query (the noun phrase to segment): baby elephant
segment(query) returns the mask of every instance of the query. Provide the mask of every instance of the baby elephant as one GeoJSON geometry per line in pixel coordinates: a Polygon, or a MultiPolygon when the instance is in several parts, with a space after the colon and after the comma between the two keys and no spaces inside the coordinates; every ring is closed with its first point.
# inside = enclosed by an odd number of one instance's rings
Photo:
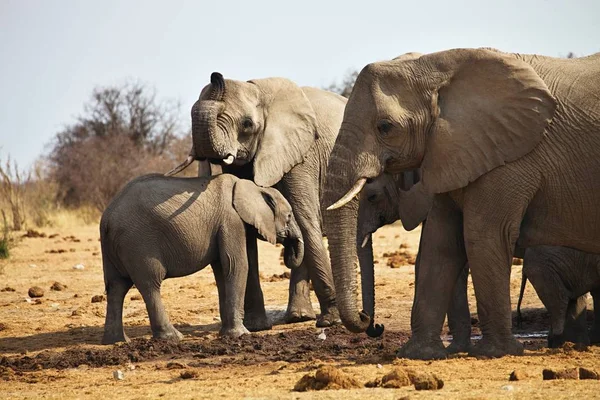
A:
{"type": "Polygon", "coordinates": [[[548,347],[557,347],[563,344],[565,340],[587,344],[600,342],[600,255],[590,254],[564,247],[542,246],[528,248],[525,252],[523,267],[523,280],[519,302],[519,310],[526,277],[529,279],[540,299],[550,314],[551,326],[548,336],[548,347]],[[594,301],[594,324],[589,337],[587,331],[585,294],[591,291],[594,301]]]}
{"type": "Polygon", "coordinates": [[[124,332],[122,317],[124,297],[134,283],[145,301],[154,338],[182,339],[182,334],[170,323],[160,296],[161,283],[164,279],[189,275],[211,264],[217,284],[221,322],[220,335],[237,337],[249,332],[243,324],[245,291],[248,277],[248,260],[245,246],[247,229],[256,230],[260,238],[273,244],[282,242],[285,246],[284,256],[286,265],[294,267],[301,264],[304,252],[302,236],[289,204],[276,189],[258,187],[251,181],[224,174],[207,178],[177,178],[151,174],[134,179],[117,194],[103,214],[100,225],[100,231],[107,305],[103,344],[129,340],[124,332]]]}

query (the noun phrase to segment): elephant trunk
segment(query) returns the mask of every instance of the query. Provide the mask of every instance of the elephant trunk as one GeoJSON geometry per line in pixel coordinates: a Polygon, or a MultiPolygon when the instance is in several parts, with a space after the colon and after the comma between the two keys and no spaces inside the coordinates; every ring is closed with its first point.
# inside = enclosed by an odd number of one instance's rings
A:
{"type": "Polygon", "coordinates": [[[358,290],[356,278],[356,270],[358,262],[357,253],[357,222],[359,201],[356,196],[360,191],[362,184],[363,178],[374,178],[380,174],[382,166],[377,157],[375,143],[369,142],[365,143],[366,136],[342,128],[339,134],[329,160],[326,179],[324,200],[328,206],[335,203],[338,199],[345,197],[343,204],[338,203],[335,208],[324,212],[325,229],[328,234],[330,258],[336,293],[336,299],[341,318],[346,328],[353,332],[365,332],[372,325],[371,316],[357,308],[358,290]],[[352,192],[350,196],[342,196],[348,192],[352,192]]]}
{"type": "Polygon", "coordinates": [[[384,329],[383,325],[374,325],[375,309],[375,293],[374,270],[374,261],[371,235],[365,236],[366,242],[359,245],[358,255],[361,274],[361,287],[363,307],[363,312],[370,316],[371,320],[366,332],[370,337],[377,337],[381,335],[384,329]]]}
{"type": "Polygon", "coordinates": [[[304,244],[301,231],[297,223],[293,217],[289,224],[288,233],[286,238],[284,241],[284,259],[285,265],[291,268],[296,268],[300,266],[303,260],[304,254],[304,244]]]}
{"type": "Polygon", "coordinates": [[[200,158],[210,158],[222,161],[226,164],[230,164],[234,161],[235,155],[235,150],[227,138],[227,132],[224,132],[218,125],[217,116],[224,111],[226,89],[225,80],[221,74],[216,72],[211,75],[211,87],[208,96],[203,96],[196,102],[192,108],[192,132],[196,154],[200,158]]]}

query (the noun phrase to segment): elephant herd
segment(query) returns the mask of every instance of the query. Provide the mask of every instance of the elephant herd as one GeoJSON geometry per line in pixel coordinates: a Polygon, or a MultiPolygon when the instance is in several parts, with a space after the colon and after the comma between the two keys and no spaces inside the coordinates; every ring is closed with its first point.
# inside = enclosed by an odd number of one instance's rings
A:
{"type": "Polygon", "coordinates": [[[600,53],[575,60],[507,53],[490,48],[449,50],[430,54],[409,53],[391,60],[368,64],[360,73],[348,100],[329,91],[299,86],[284,78],[257,79],[245,82],[226,79],[214,72],[191,111],[193,145],[186,161],[165,175],[147,175],[127,184],[104,212],[100,227],[106,291],[108,297],[104,344],[127,340],[122,323],[123,298],[134,283],[145,300],[154,337],[179,339],[181,335],[170,323],[160,299],[160,284],[166,278],[188,275],[210,264],[216,277],[223,334],[232,336],[270,328],[259,280],[257,239],[284,244],[284,262],[291,270],[286,323],[316,319],[317,326],[324,327],[342,322],[350,331],[378,337],[384,327],[375,323],[374,278],[371,233],[381,226],[400,219],[408,231],[423,223],[416,265],[410,340],[400,348],[398,356],[419,359],[443,358],[457,351],[494,357],[523,354],[523,346],[511,333],[510,275],[513,256],[524,258],[524,278],[529,279],[552,317],[548,345],[555,346],[567,341],[600,342],[600,311],[588,335],[583,296],[590,291],[600,310],[600,53]],[[466,288],[469,271],[474,285],[482,339],[472,346],[466,288]],[[212,175],[196,178],[172,177],[195,161],[212,168],[212,175]],[[447,349],[439,337],[446,316],[454,339],[447,349]],[[311,281],[322,311],[316,317],[309,296],[311,281]],[[362,307],[359,302],[356,266],[360,265],[362,307]]]}

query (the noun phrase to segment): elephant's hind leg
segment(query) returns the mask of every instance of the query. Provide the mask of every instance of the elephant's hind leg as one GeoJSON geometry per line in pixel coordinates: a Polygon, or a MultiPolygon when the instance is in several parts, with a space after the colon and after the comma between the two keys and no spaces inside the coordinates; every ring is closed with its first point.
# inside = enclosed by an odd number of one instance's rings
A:
{"type": "Polygon", "coordinates": [[[128,291],[132,287],[133,283],[129,278],[121,276],[119,273],[109,261],[105,259],[104,264],[105,283],[107,295],[107,306],[104,330],[102,344],[111,344],[119,342],[126,342],[130,341],[124,331],[123,324],[123,309],[124,299],[128,291]]]}
{"type": "Polygon", "coordinates": [[[160,293],[161,284],[164,277],[163,273],[164,269],[160,261],[155,258],[150,258],[143,261],[145,265],[138,271],[148,271],[139,280],[133,280],[137,288],[140,292],[145,302],[150,321],[153,337],[159,339],[166,339],[176,341],[182,340],[183,336],[171,323],[166,312],[160,293]]]}

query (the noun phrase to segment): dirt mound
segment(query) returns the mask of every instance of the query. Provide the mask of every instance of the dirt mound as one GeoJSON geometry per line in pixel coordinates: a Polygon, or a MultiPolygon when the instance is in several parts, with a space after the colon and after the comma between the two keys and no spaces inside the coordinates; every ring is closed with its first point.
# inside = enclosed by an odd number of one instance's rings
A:
{"type": "Polygon", "coordinates": [[[396,368],[379,379],[369,382],[364,386],[369,387],[400,388],[413,384],[416,390],[437,390],[442,389],[444,385],[444,381],[436,375],[431,373],[421,373],[410,369],[396,368]]]}
{"type": "Polygon", "coordinates": [[[357,380],[340,370],[339,370],[332,366],[323,366],[317,370],[314,376],[307,374],[302,377],[296,384],[293,390],[296,391],[301,392],[313,390],[333,390],[359,388],[364,387],[357,380]]]}
{"type": "Polygon", "coordinates": [[[34,230],[27,230],[27,232],[21,236],[24,238],[45,238],[47,235],[44,233],[34,230]]]}
{"type": "Polygon", "coordinates": [[[396,348],[408,340],[408,333],[402,332],[386,331],[382,337],[376,339],[350,333],[339,325],[328,330],[327,340],[317,340],[318,331],[312,328],[282,332],[275,334],[261,335],[257,334],[245,335],[237,339],[229,338],[199,338],[176,343],[161,340],[135,339],[128,343],[99,349],[80,347],[60,352],[45,351],[33,356],[1,357],[0,366],[7,367],[17,371],[32,371],[51,368],[61,369],[72,368],[85,364],[91,367],[110,366],[155,359],[165,356],[172,358],[183,357],[191,357],[198,360],[189,365],[194,367],[232,364],[241,365],[253,365],[270,361],[296,362],[301,361],[350,361],[372,363],[394,359],[396,348]]]}
{"type": "Polygon", "coordinates": [[[399,268],[405,265],[414,265],[416,262],[416,256],[408,251],[408,249],[400,247],[402,248],[400,250],[388,253],[383,253],[382,257],[387,258],[387,266],[393,268],[399,268]]]}

